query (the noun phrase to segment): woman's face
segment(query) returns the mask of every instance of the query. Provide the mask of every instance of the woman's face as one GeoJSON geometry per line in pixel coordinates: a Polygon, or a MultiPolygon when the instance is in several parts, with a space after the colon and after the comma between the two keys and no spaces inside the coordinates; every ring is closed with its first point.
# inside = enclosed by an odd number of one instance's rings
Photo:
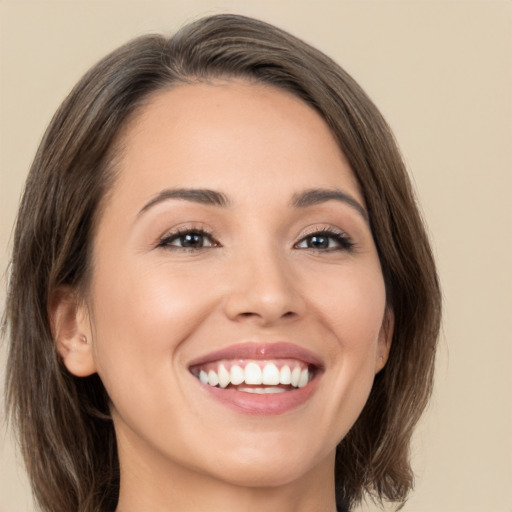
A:
{"type": "Polygon", "coordinates": [[[233,80],[182,86],[157,94],[126,129],[120,143],[122,151],[118,176],[101,217],[94,242],[92,286],[79,328],[91,339],[91,359],[112,400],[112,412],[119,444],[121,468],[157,465],[171,470],[198,473],[237,484],[272,485],[289,482],[322,468],[332,471],[335,447],[352,426],[366,402],[376,372],[383,366],[389,347],[390,329],[385,329],[385,290],[379,261],[357,181],[324,121],[315,111],[293,95],[268,86],[233,80]]]}

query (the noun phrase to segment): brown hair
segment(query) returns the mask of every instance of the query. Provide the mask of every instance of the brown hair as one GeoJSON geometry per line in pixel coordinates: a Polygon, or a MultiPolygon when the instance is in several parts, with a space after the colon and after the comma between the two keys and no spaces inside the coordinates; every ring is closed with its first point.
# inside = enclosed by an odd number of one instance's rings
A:
{"type": "Polygon", "coordinates": [[[122,127],[151,94],[179,83],[216,77],[244,77],[288,90],[316,109],[328,124],[350,164],[363,192],[386,285],[388,307],[394,312],[394,333],[388,365],[377,375],[368,402],[356,423],[338,446],[336,464],[336,497],[339,510],[348,510],[367,493],[380,500],[404,501],[413,481],[409,460],[409,444],[413,429],[431,394],[436,344],[440,320],[440,292],[433,258],[407,173],[392,134],[376,107],[352,78],[328,57],[296,38],[268,24],[237,15],[217,15],[191,23],[169,39],[154,34],[133,40],[104,58],[83,77],[57,111],[38,150],[28,178],[17,221],[4,327],[10,340],[6,385],[8,411],[15,425],[35,496],[43,511],[54,512],[115,510],[119,488],[119,466],[113,425],[109,417],[108,397],[98,375],[76,379],[65,369],[56,350],[47,313],[49,297],[63,284],[83,291],[86,285],[94,227],[102,202],[115,177],[115,143],[122,127]]]}

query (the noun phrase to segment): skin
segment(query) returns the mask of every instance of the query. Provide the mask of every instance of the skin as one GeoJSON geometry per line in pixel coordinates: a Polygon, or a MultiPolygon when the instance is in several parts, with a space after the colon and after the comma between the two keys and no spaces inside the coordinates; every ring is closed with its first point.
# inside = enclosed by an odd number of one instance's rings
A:
{"type": "Polygon", "coordinates": [[[98,371],[112,400],[112,414],[118,440],[121,469],[119,512],[151,511],[334,511],[334,459],[336,446],[356,420],[366,401],[376,374],[385,363],[390,345],[392,318],[386,312],[385,289],[377,253],[366,217],[354,204],[333,199],[304,207],[292,206],[293,197],[314,188],[342,191],[364,209],[364,201],[353,173],[320,115],[293,95],[265,85],[232,80],[182,86],[157,94],[126,128],[119,143],[123,151],[118,176],[101,217],[94,242],[93,273],[89,296],[77,306],[70,291],[60,290],[51,313],[59,350],[69,371],[81,377],[98,371]],[[288,342],[312,351],[325,363],[314,393],[306,402],[281,415],[247,415],[212,399],[189,370],[190,362],[210,352],[248,341],[260,343],[288,342]],[[179,188],[220,191],[229,201],[229,206],[210,205],[178,198],[153,201],[162,191],[179,188]],[[308,248],[312,233],[328,229],[348,235],[354,247],[348,248],[331,237],[328,248],[308,248]],[[202,239],[206,246],[187,249],[179,246],[182,239],[169,237],[177,229],[203,229],[213,234],[202,239]]]}

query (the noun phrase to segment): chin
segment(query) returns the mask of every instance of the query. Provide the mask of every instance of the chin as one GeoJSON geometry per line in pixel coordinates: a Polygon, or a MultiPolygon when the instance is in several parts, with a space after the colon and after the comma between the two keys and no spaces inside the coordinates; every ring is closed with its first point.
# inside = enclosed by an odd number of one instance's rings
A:
{"type": "Polygon", "coordinates": [[[228,455],[222,458],[222,463],[217,463],[214,469],[214,477],[229,482],[234,485],[246,487],[279,487],[300,480],[320,466],[324,464],[332,470],[334,466],[335,447],[326,453],[312,453],[305,443],[299,444],[281,443],[281,448],[268,444],[265,449],[260,442],[255,442],[250,446],[230,450],[228,455]]]}
{"type": "Polygon", "coordinates": [[[222,474],[216,475],[218,479],[228,482],[233,485],[250,488],[264,487],[267,488],[284,486],[293,482],[299,480],[307,474],[311,468],[307,466],[298,466],[292,462],[286,464],[278,463],[268,462],[264,464],[254,464],[246,463],[229,468],[225,468],[222,474]]]}

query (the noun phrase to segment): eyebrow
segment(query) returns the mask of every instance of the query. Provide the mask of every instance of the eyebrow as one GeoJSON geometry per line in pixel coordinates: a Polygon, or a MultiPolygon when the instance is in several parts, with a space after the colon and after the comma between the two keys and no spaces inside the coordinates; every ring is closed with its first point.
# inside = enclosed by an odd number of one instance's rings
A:
{"type": "Polygon", "coordinates": [[[369,217],[365,208],[354,198],[350,194],[338,189],[310,189],[293,195],[291,203],[293,207],[300,208],[305,208],[321,204],[333,200],[345,203],[357,211],[364,219],[367,223],[369,221],[369,217]]]}
{"type": "MultiPolygon", "coordinates": [[[[222,207],[227,207],[232,204],[226,195],[220,192],[208,189],[199,189],[177,188],[175,189],[166,189],[160,192],[144,205],[137,215],[139,216],[154,206],[162,202],[172,199],[184,200],[206,205],[222,207]]],[[[354,209],[368,222],[369,218],[366,210],[360,203],[349,194],[339,189],[311,189],[298,193],[294,194],[292,198],[291,205],[296,208],[305,208],[317,205],[333,200],[345,203],[354,209]]]]}
{"type": "Polygon", "coordinates": [[[227,207],[231,204],[229,200],[223,193],[207,189],[200,189],[178,188],[176,189],[166,189],[162,191],[145,204],[139,212],[138,215],[139,216],[154,206],[162,202],[172,199],[184,200],[206,205],[223,207],[227,207]]]}

